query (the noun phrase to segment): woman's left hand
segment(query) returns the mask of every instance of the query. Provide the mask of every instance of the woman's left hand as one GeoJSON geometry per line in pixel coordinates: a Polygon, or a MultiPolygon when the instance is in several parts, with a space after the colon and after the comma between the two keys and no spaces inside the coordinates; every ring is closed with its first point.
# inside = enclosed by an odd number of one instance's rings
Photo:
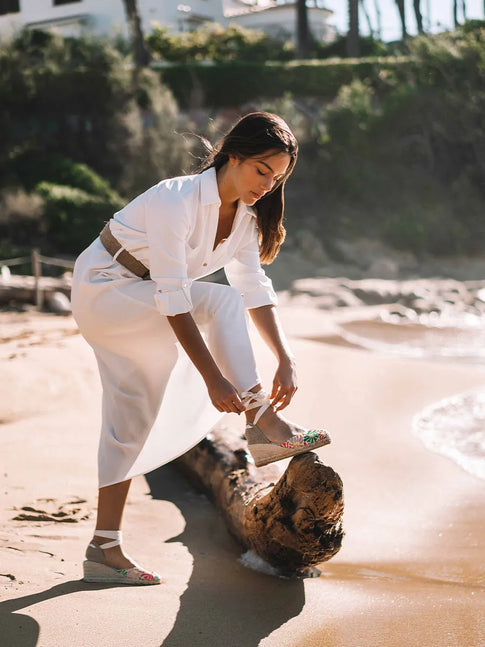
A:
{"type": "Polygon", "coordinates": [[[290,403],[297,389],[296,365],[293,359],[288,358],[280,361],[273,382],[273,386],[270,398],[273,405],[278,412],[287,407],[290,403]]]}

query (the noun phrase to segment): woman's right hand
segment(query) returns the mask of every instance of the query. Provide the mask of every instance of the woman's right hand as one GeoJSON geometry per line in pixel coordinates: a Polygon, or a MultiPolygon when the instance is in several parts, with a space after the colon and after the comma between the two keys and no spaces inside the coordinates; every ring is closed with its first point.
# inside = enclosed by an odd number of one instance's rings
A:
{"type": "Polygon", "coordinates": [[[214,406],[219,412],[233,412],[239,414],[245,411],[245,408],[239,396],[237,391],[231,383],[221,375],[220,377],[207,384],[209,395],[214,406]]]}

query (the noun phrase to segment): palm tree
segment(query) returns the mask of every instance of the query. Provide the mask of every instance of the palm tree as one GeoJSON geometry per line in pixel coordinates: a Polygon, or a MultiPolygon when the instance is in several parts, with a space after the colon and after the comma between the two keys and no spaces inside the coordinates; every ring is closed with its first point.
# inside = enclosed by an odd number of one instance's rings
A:
{"type": "Polygon", "coordinates": [[[397,8],[398,8],[401,22],[402,30],[402,40],[406,39],[408,35],[407,33],[406,22],[405,5],[405,1],[403,0],[396,0],[397,8]]]}
{"type": "Polygon", "coordinates": [[[308,14],[306,0],[297,0],[297,52],[299,58],[307,58],[309,57],[311,42],[311,36],[308,23],[308,14]]]}
{"type": "Polygon", "coordinates": [[[150,58],[148,50],[145,44],[143,32],[141,27],[141,23],[137,0],[123,0],[129,28],[130,35],[134,51],[135,68],[145,67],[149,64],[150,58]]]}
{"type": "Polygon", "coordinates": [[[420,34],[424,33],[422,12],[421,14],[420,0],[414,0],[414,9],[418,31],[420,34]]]}
{"type": "Polygon", "coordinates": [[[349,25],[347,37],[347,53],[349,57],[356,57],[360,56],[359,27],[359,0],[348,0],[348,5],[349,25]]]}

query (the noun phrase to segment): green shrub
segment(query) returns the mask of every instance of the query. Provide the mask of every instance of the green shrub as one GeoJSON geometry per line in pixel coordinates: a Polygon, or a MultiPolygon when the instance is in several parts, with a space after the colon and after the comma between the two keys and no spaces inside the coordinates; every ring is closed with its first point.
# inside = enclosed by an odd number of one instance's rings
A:
{"type": "Polygon", "coordinates": [[[23,163],[29,168],[24,180],[31,183],[45,179],[59,184],[65,181],[49,171],[49,177],[38,177],[34,167],[42,157],[50,159],[51,170],[69,175],[67,182],[72,185],[72,171],[78,176],[74,183],[91,192],[104,191],[97,179],[97,189],[92,186],[94,179],[88,179],[80,168],[67,170],[55,155],[86,164],[120,191],[136,191],[139,187],[126,180],[132,169],[146,169],[144,188],[159,178],[160,174],[178,171],[187,153],[185,143],[174,134],[178,121],[177,106],[169,90],[160,84],[159,74],[147,70],[135,77],[122,53],[110,41],[91,38],[68,38],[36,31],[24,31],[11,40],[0,43],[0,185],[6,186],[24,182],[23,163]],[[163,139],[165,146],[147,150],[147,139],[158,142],[163,139]]]}
{"type": "Polygon", "coordinates": [[[221,62],[237,60],[244,61],[287,60],[294,57],[295,51],[294,47],[291,43],[275,39],[261,31],[249,29],[233,24],[225,27],[215,23],[209,23],[196,30],[177,34],[171,33],[169,29],[159,25],[155,27],[152,33],[147,39],[147,44],[154,59],[180,63],[203,61],[212,61],[221,62]]]}
{"type": "Polygon", "coordinates": [[[124,205],[120,199],[108,199],[90,194],[81,189],[45,182],[41,182],[36,188],[36,193],[41,196],[44,202],[44,212],[43,217],[46,234],[59,251],[68,254],[77,254],[94,240],[106,221],[118,210],[124,205]]]}
{"type": "Polygon", "coordinates": [[[268,99],[281,97],[286,91],[297,97],[316,97],[326,100],[333,99],[341,87],[350,83],[355,79],[368,80],[377,86],[382,85],[383,76],[392,73],[397,80],[405,77],[407,68],[415,64],[407,58],[381,58],[371,59],[318,60],[262,63],[237,61],[229,63],[197,64],[193,63],[165,65],[160,70],[162,80],[171,89],[180,105],[185,108],[191,107],[194,91],[202,95],[202,105],[209,107],[238,106],[262,98],[268,99]]]}
{"type": "Polygon", "coordinates": [[[8,171],[10,178],[21,184],[29,191],[33,190],[40,182],[44,181],[56,184],[65,185],[82,190],[95,196],[108,199],[119,198],[106,180],[85,164],[77,162],[58,154],[44,155],[40,153],[22,155],[14,158],[8,166],[8,171]]]}
{"type": "MultiPolygon", "coordinates": [[[[338,57],[347,58],[347,36],[340,36],[330,43],[322,42],[313,44],[314,53],[316,58],[333,58],[338,57]]],[[[374,56],[379,57],[385,56],[391,53],[387,45],[381,41],[369,36],[359,38],[361,56],[366,57],[370,57],[374,56]]]]}

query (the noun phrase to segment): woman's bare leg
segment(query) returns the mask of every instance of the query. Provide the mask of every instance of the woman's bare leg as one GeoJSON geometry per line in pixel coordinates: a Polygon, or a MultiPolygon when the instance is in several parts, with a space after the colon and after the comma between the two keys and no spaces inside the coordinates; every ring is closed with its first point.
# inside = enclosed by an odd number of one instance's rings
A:
{"type": "MultiPolygon", "coordinates": [[[[131,480],[127,480],[116,484],[100,488],[99,493],[96,529],[103,530],[117,530],[121,529],[122,517],[131,480]]],[[[131,568],[134,564],[123,552],[122,546],[115,546],[104,550],[104,552],[107,564],[116,568],[131,568]]],[[[96,534],[95,529],[93,540],[98,544],[102,544],[111,541],[96,534]]]]}

